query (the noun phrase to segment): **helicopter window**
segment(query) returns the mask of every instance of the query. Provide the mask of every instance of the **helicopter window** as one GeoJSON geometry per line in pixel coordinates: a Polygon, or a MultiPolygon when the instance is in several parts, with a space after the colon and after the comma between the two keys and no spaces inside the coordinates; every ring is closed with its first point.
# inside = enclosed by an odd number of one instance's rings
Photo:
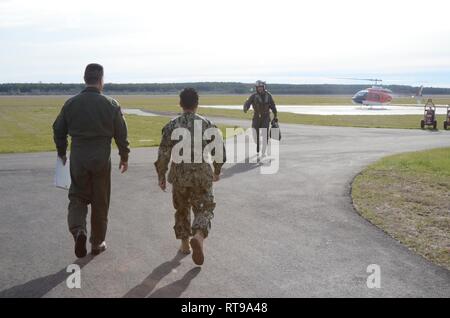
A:
{"type": "Polygon", "coordinates": [[[363,96],[367,95],[368,91],[361,91],[357,93],[357,96],[363,96]]]}

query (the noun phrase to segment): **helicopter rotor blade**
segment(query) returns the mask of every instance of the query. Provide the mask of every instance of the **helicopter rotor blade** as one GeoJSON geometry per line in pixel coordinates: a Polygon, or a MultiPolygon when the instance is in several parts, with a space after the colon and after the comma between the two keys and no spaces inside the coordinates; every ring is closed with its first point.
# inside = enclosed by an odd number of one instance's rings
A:
{"type": "Polygon", "coordinates": [[[382,82],[382,80],[380,79],[371,79],[355,78],[338,78],[336,79],[349,80],[364,81],[378,82],[382,82]]]}

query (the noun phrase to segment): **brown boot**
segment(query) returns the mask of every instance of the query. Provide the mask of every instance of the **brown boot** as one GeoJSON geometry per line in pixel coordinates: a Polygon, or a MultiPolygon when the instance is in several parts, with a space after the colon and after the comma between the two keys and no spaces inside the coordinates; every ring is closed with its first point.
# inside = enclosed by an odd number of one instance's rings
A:
{"type": "Polygon", "coordinates": [[[103,243],[96,245],[98,244],[92,244],[91,249],[91,254],[93,255],[97,255],[103,252],[107,249],[107,246],[105,241],[101,242],[103,243]]]}
{"type": "Polygon", "coordinates": [[[203,234],[199,231],[197,231],[193,238],[190,240],[190,244],[192,248],[193,252],[192,257],[193,260],[196,265],[201,265],[204,263],[203,242],[204,238],[203,234]]]}
{"type": "Polygon", "coordinates": [[[189,242],[189,239],[182,239],[181,241],[181,245],[179,250],[182,254],[186,254],[186,255],[191,253],[189,242]]]}

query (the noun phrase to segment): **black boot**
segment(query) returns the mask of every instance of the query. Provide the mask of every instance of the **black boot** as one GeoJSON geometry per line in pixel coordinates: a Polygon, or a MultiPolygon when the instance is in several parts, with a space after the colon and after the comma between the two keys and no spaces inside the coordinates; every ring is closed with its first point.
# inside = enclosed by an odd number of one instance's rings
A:
{"type": "Polygon", "coordinates": [[[79,258],[85,257],[87,254],[86,244],[87,238],[86,234],[84,231],[80,231],[74,236],[75,242],[75,255],[79,258]]]}

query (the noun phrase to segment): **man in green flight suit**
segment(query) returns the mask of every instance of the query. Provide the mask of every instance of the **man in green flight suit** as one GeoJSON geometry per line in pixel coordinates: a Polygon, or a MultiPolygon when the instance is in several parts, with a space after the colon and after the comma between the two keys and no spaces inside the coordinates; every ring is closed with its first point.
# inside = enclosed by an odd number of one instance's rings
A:
{"type": "Polygon", "coordinates": [[[278,122],[276,105],[271,94],[266,89],[266,83],[262,81],[258,80],[255,85],[257,91],[251,95],[244,104],[243,109],[246,114],[251,105],[254,111],[252,122],[252,127],[254,130],[254,136],[257,146],[257,152],[258,160],[260,154],[261,132],[262,130],[262,147],[261,152],[263,157],[265,154],[269,136],[270,116],[270,111],[271,109],[274,116],[273,120],[278,122]]]}
{"type": "Polygon", "coordinates": [[[212,183],[219,180],[222,166],[226,160],[225,146],[219,130],[212,122],[196,113],[199,99],[197,92],[191,88],[186,88],[180,94],[180,105],[183,109],[183,113],[169,122],[162,130],[162,137],[158,153],[158,158],[155,163],[160,187],[164,192],[166,188],[166,174],[170,161],[172,160],[167,182],[172,183],[172,197],[175,210],[175,224],[174,229],[176,238],[181,240],[180,252],[189,254],[192,246],[192,258],[195,264],[202,265],[204,261],[203,242],[209,233],[214,209],[216,205],[213,194],[212,183]],[[183,143],[187,147],[181,148],[183,159],[178,158],[180,154],[179,143],[183,143]],[[191,226],[191,207],[195,216],[191,226]],[[172,136],[183,136],[181,142],[172,136]],[[207,137],[211,130],[215,137],[207,137]],[[211,160],[214,170],[210,165],[211,160]],[[214,143],[214,147],[209,146],[214,143]],[[205,154],[209,156],[205,159],[205,154]]]}
{"type": "Polygon", "coordinates": [[[82,92],[66,101],[53,125],[54,139],[58,155],[65,165],[67,160],[66,153],[68,142],[66,136],[71,135],[70,167],[71,185],[69,191],[68,221],[69,229],[75,239],[75,255],[80,258],[87,255],[86,244],[87,237],[86,222],[89,203],[91,207],[91,254],[96,255],[106,250],[105,236],[106,236],[110,198],[111,178],[111,140],[114,139],[119,150],[120,160],[119,168],[123,174],[128,168],[129,144],[127,138],[127,126],[119,105],[117,101],[102,94],[103,86],[103,67],[98,64],[88,64],[85,70],[84,77],[86,87],[82,92]]]}

